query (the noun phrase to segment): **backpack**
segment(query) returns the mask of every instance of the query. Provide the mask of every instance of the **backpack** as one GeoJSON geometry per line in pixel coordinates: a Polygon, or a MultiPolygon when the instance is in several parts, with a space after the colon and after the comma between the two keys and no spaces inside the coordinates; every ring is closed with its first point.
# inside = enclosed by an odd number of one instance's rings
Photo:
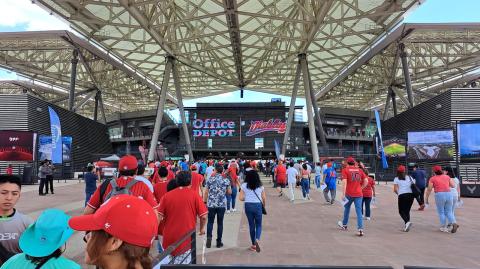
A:
{"type": "Polygon", "coordinates": [[[198,170],[199,168],[199,174],[203,174],[202,175],[206,172],[205,171],[204,172],[205,168],[203,163],[199,163],[198,168],[199,166],[198,170]]]}
{"type": "Polygon", "coordinates": [[[108,179],[104,181],[100,187],[100,204],[114,196],[118,195],[125,194],[131,195],[132,194],[130,190],[132,186],[136,184],[138,181],[134,179],[129,182],[123,187],[119,187],[116,182],[116,179],[108,179]],[[108,185],[111,185],[111,190],[104,199],[103,197],[104,197],[108,185]]]}

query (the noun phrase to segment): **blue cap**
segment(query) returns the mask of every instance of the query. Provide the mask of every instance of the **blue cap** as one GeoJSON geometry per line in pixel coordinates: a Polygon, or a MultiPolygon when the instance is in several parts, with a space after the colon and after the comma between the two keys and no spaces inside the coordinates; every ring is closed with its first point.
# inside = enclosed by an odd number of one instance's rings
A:
{"type": "Polygon", "coordinates": [[[75,231],[69,227],[68,222],[70,216],[58,209],[47,209],[38,217],[37,221],[28,227],[21,236],[19,242],[20,249],[26,254],[33,257],[44,257],[51,254],[62,246],[71,236],[75,231]]]}

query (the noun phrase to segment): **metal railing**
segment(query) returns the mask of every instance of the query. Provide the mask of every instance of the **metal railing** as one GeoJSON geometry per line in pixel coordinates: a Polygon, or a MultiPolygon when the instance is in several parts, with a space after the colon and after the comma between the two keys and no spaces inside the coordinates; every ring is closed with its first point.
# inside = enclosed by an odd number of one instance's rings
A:
{"type": "Polygon", "coordinates": [[[192,228],[192,230],[183,235],[178,241],[171,245],[156,257],[152,260],[154,265],[162,264],[162,267],[169,264],[196,264],[197,260],[196,235],[196,230],[192,228]],[[179,248],[185,241],[190,240],[190,244],[180,249],[179,248]],[[171,256],[174,251],[181,253],[175,256],[171,256]]]}

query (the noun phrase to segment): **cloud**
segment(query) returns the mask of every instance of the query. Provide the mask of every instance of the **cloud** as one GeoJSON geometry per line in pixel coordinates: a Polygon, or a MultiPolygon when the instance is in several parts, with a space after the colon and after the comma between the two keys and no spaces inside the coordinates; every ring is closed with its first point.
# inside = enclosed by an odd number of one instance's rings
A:
{"type": "Polygon", "coordinates": [[[69,26],[61,20],[50,14],[39,6],[27,0],[1,0],[2,4],[0,11],[0,26],[11,27],[22,26],[23,30],[27,31],[50,30],[62,30],[69,29],[69,26]]]}

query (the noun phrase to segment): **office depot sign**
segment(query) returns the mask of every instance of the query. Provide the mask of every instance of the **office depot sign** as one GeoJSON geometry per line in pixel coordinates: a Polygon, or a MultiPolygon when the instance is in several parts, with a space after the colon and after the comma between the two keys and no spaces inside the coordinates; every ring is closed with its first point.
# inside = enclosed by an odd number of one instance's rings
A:
{"type": "Polygon", "coordinates": [[[219,119],[195,119],[192,124],[193,130],[193,137],[232,137],[235,132],[235,121],[222,121],[219,119]]]}
{"type": "Polygon", "coordinates": [[[267,121],[260,120],[256,121],[251,121],[250,129],[246,132],[246,136],[252,136],[265,132],[272,131],[276,132],[280,134],[285,133],[286,129],[286,122],[281,120],[282,119],[271,119],[267,121]]]}

